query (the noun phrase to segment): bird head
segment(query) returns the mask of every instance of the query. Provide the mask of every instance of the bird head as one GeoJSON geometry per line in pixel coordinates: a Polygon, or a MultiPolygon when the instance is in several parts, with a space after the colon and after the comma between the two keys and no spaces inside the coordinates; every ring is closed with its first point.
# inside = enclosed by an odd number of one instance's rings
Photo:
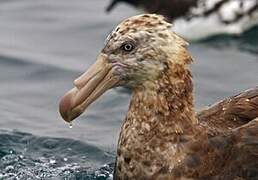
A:
{"type": "Polygon", "coordinates": [[[163,16],[152,14],[146,14],[142,15],[134,16],[125,20],[116,27],[107,38],[104,47],[97,58],[96,62],[82,75],[74,81],[75,87],[66,94],[62,99],[60,103],[60,113],[65,121],[69,122],[77,117],[94,101],[107,90],[119,86],[123,86],[135,89],[139,88],[144,89],[151,88],[167,69],[173,69],[177,65],[184,66],[190,63],[188,54],[185,48],[187,44],[184,40],[171,31],[171,24],[165,21],[163,16]]]}

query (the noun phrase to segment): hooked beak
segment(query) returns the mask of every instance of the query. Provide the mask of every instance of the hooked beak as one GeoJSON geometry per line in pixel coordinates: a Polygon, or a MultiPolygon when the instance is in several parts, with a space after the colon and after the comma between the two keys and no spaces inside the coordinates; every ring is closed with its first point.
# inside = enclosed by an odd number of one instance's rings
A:
{"type": "Polygon", "coordinates": [[[115,7],[119,0],[113,0],[106,9],[106,12],[109,12],[115,7]]]}
{"type": "Polygon", "coordinates": [[[106,55],[100,54],[95,63],[82,75],[74,81],[75,87],[65,94],[61,100],[59,106],[59,110],[62,117],[66,122],[70,122],[83,113],[89,105],[93,102],[106,91],[111,88],[117,85],[119,81],[119,77],[114,74],[114,69],[112,65],[107,60],[106,55]]]}

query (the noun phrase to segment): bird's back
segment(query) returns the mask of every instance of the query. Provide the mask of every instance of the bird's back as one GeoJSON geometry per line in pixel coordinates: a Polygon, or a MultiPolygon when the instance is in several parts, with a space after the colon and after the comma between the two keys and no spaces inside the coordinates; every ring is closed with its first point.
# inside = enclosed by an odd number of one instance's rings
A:
{"type": "Polygon", "coordinates": [[[200,125],[206,128],[209,128],[211,132],[215,133],[224,132],[234,129],[246,124],[254,119],[258,117],[258,87],[250,89],[239,94],[225,99],[199,112],[197,115],[200,125]]]}
{"type": "Polygon", "coordinates": [[[239,179],[254,180],[258,179],[258,117],[245,125],[226,133],[217,135],[216,136],[208,137],[204,134],[199,136],[194,140],[190,142],[184,147],[186,155],[183,162],[178,166],[174,168],[173,173],[177,175],[172,178],[176,179],[178,176],[178,179],[190,178],[191,179],[213,179],[217,180],[232,179],[239,179]]]}

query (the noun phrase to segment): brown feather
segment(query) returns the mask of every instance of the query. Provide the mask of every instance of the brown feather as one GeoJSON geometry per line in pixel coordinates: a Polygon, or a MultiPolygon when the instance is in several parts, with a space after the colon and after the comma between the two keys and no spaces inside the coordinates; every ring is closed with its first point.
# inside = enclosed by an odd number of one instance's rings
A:
{"type": "Polygon", "coordinates": [[[257,117],[258,117],[258,87],[252,89],[250,89],[237,95],[227,98],[224,100],[215,104],[208,108],[199,112],[197,115],[197,117],[200,123],[201,124],[207,127],[212,127],[215,131],[219,131],[222,132],[236,128],[247,123],[257,117]]]}

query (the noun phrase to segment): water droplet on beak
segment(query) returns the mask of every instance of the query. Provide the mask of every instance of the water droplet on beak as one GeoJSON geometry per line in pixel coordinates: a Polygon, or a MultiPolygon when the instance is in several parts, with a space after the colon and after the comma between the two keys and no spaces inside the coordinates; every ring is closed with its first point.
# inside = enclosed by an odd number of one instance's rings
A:
{"type": "Polygon", "coordinates": [[[72,129],[73,127],[72,123],[69,123],[69,128],[72,129]]]}

